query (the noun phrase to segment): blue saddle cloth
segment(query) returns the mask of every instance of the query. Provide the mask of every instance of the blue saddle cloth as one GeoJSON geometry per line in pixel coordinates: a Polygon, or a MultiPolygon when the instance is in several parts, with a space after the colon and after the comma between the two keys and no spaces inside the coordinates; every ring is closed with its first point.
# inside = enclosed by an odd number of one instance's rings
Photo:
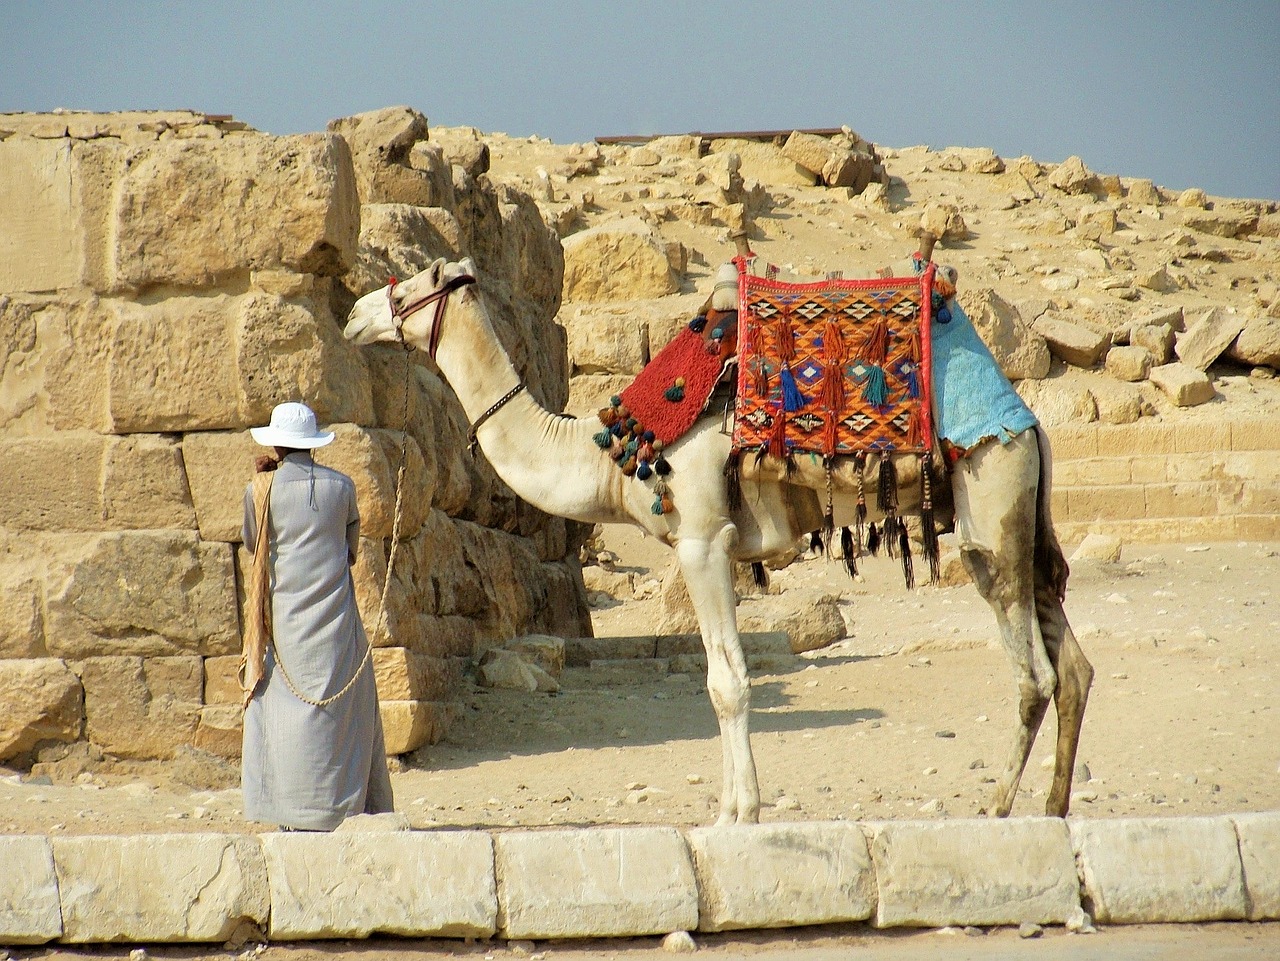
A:
{"type": "Polygon", "coordinates": [[[949,323],[942,324],[935,318],[931,328],[934,416],[939,437],[953,446],[967,451],[988,438],[995,438],[1006,444],[1019,434],[1038,423],[1036,417],[1017,393],[973,325],[955,299],[946,302],[951,316],[949,323]]]}

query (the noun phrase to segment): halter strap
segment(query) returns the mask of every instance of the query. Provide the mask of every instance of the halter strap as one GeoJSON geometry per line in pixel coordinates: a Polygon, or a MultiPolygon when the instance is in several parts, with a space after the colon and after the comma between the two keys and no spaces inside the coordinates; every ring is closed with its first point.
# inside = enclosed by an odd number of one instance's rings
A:
{"type": "Polygon", "coordinates": [[[463,274],[449,280],[439,289],[417,300],[405,305],[397,305],[394,294],[398,282],[394,276],[389,278],[388,289],[388,302],[395,326],[397,341],[408,351],[415,349],[406,342],[403,333],[403,325],[408,317],[430,304],[436,304],[428,345],[428,356],[434,360],[439,341],[440,332],[448,295],[464,286],[477,283],[473,275],[463,274]]]}
{"type": "Polygon", "coordinates": [[[478,445],[477,431],[484,423],[527,387],[522,380],[512,388],[485,411],[476,420],[468,429],[468,453],[474,456],[475,449],[478,445]]]}

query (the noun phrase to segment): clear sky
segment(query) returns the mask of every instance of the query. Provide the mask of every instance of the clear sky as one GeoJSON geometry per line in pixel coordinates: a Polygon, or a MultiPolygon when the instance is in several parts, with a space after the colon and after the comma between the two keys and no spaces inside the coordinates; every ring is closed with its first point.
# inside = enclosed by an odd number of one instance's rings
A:
{"type": "Polygon", "coordinates": [[[1148,178],[1174,190],[1196,185],[1221,196],[1280,199],[1280,0],[903,0],[612,2],[500,0],[205,0],[0,0],[0,111],[186,109],[227,114],[276,135],[323,130],[330,119],[385,106],[409,104],[434,122],[577,143],[602,135],[848,126],[882,146],[989,146],[1007,158],[1023,154],[1054,163],[1076,153],[1096,172],[1148,178]]]}

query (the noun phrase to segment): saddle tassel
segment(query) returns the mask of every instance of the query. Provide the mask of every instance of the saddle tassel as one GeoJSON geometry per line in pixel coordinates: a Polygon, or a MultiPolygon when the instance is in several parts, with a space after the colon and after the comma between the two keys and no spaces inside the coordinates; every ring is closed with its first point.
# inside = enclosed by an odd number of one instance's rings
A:
{"type": "Polygon", "coordinates": [[[924,455],[921,471],[922,487],[921,518],[923,551],[930,569],[930,583],[936,584],[940,579],[940,549],[932,500],[932,490],[934,481],[932,465],[928,455],[924,455]]]}

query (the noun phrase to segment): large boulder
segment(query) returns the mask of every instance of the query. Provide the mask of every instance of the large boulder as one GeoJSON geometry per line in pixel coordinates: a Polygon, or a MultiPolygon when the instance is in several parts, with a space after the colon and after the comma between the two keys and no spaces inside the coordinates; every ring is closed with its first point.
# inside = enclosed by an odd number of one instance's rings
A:
{"type": "Polygon", "coordinates": [[[1246,323],[1245,316],[1229,309],[1215,307],[1208,310],[1183,333],[1176,338],[1175,351],[1181,363],[1205,371],[1232,343],[1243,330],[1246,323]]]}
{"type": "Polygon", "coordinates": [[[7,692],[0,702],[0,762],[29,751],[44,741],[75,741],[81,737],[83,722],[83,691],[80,681],[62,660],[54,658],[0,660],[0,688],[7,692]]]}
{"type": "Polygon", "coordinates": [[[608,223],[576,233],[564,240],[564,299],[570,302],[587,302],[648,299],[678,292],[679,284],[668,259],[665,244],[655,230],[642,220],[632,217],[608,223]]]}
{"type": "Polygon", "coordinates": [[[1024,323],[1018,310],[993,289],[984,287],[962,288],[957,296],[963,308],[1007,377],[1011,380],[1044,378],[1048,373],[1050,365],[1050,352],[1044,340],[1024,323]]]}
{"type": "Polygon", "coordinates": [[[1231,359],[1246,364],[1267,366],[1280,369],[1280,317],[1264,316],[1256,316],[1246,320],[1245,325],[1235,340],[1227,349],[1226,356],[1231,359]]]}

